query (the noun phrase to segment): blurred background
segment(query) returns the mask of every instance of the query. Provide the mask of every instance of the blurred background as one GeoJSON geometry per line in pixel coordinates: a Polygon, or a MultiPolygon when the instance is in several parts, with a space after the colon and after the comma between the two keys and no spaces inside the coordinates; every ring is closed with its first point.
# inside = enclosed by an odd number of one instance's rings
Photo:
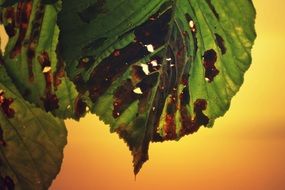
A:
{"type": "Polygon", "coordinates": [[[244,84],[232,101],[231,107],[224,117],[217,119],[213,129],[201,128],[196,134],[182,138],[179,142],[168,142],[151,144],[149,152],[150,160],[145,164],[135,180],[133,173],[131,154],[126,145],[117,135],[109,133],[109,127],[100,122],[96,116],[88,115],[79,122],[67,120],[66,124],[69,132],[67,145],[64,152],[65,155],[61,171],[51,186],[51,190],[144,190],[152,189],[163,190],[177,189],[182,190],[270,190],[285,190],[285,184],[285,84],[285,0],[254,0],[257,12],[256,26],[257,36],[253,50],[253,59],[252,66],[246,74],[244,84]]]}

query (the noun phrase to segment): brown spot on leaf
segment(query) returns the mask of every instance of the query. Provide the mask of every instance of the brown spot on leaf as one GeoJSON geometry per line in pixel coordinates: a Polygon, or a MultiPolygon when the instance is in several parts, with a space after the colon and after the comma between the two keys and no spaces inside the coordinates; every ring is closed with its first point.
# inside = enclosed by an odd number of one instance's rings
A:
{"type": "Polygon", "coordinates": [[[113,117],[116,118],[120,116],[122,112],[126,110],[130,105],[132,103],[136,100],[139,100],[140,109],[139,112],[143,114],[146,110],[145,105],[146,98],[151,89],[153,88],[156,83],[158,78],[158,73],[153,73],[155,74],[148,75],[146,76],[139,82],[134,87],[132,80],[128,79],[129,80],[124,81],[122,85],[116,89],[114,95],[113,108],[114,106],[113,113],[113,117]],[[135,93],[137,92],[133,89],[139,89],[140,93],[135,93]]]}
{"type": "Polygon", "coordinates": [[[224,53],[225,55],[227,48],[225,47],[225,43],[224,40],[219,34],[215,33],[215,39],[216,37],[215,41],[217,45],[220,49],[223,55],[224,53]]]}
{"type": "Polygon", "coordinates": [[[28,67],[29,77],[32,82],[34,80],[33,67],[33,60],[34,58],[36,53],[35,52],[38,42],[40,34],[41,27],[44,15],[45,6],[41,3],[37,7],[34,19],[32,23],[31,34],[29,40],[28,49],[27,49],[28,67]]]}
{"type": "Polygon", "coordinates": [[[190,74],[186,73],[182,75],[181,84],[183,84],[185,86],[189,84],[189,75],[190,74]]]}
{"type": "Polygon", "coordinates": [[[61,83],[61,79],[65,76],[65,66],[64,61],[58,52],[58,47],[56,51],[57,59],[56,69],[55,72],[53,74],[53,82],[54,90],[56,91],[58,87],[61,83]]]}
{"type": "Polygon", "coordinates": [[[118,57],[116,56],[120,56],[120,50],[116,50],[113,52],[113,56],[118,57]]]}
{"type": "Polygon", "coordinates": [[[169,114],[166,114],[165,119],[165,123],[163,127],[163,129],[165,134],[164,139],[171,140],[173,140],[177,138],[176,130],[175,119],[174,121],[174,116],[169,114]]]}
{"type": "Polygon", "coordinates": [[[195,132],[197,132],[202,125],[207,125],[209,122],[209,118],[202,112],[207,109],[207,104],[206,100],[202,99],[197,99],[194,104],[194,110],[195,116],[193,120],[192,121],[191,116],[188,110],[187,110],[186,106],[181,105],[180,111],[182,127],[180,131],[180,136],[183,136],[188,134],[192,134],[195,132]]]}
{"type": "Polygon", "coordinates": [[[190,96],[189,87],[187,86],[185,86],[182,91],[180,95],[180,98],[181,106],[187,106],[185,105],[189,104],[190,100],[190,96]]]}
{"type": "Polygon", "coordinates": [[[206,0],[207,3],[210,8],[217,19],[219,20],[219,15],[214,6],[215,5],[213,5],[211,0],[206,0]]]}
{"type": "Polygon", "coordinates": [[[35,14],[35,16],[32,23],[32,27],[31,31],[30,42],[34,42],[37,43],[39,38],[41,27],[43,19],[45,12],[45,5],[44,5],[41,3],[40,3],[37,8],[35,14]]]}
{"type": "Polygon", "coordinates": [[[14,36],[15,36],[16,32],[15,23],[15,8],[13,7],[8,7],[6,10],[5,15],[6,21],[7,19],[7,23],[4,27],[6,32],[9,37],[10,38],[14,36]]]}
{"type": "Polygon", "coordinates": [[[134,87],[130,79],[124,81],[121,86],[117,88],[114,94],[113,107],[113,117],[116,118],[120,116],[123,111],[129,107],[132,102],[139,98],[140,94],[137,94],[133,92],[134,87]]]}
{"type": "Polygon", "coordinates": [[[144,45],[152,45],[155,49],[161,46],[165,43],[166,38],[165,38],[168,32],[169,25],[167,24],[170,22],[171,16],[171,10],[167,10],[165,13],[159,16],[150,16],[155,18],[157,19],[151,19],[146,22],[140,26],[137,27],[134,32],[136,37],[136,40],[144,45]]]}
{"type": "Polygon", "coordinates": [[[207,106],[207,104],[206,100],[202,99],[197,99],[194,104],[194,112],[197,113],[201,111],[206,110],[207,106]]]}
{"type": "Polygon", "coordinates": [[[58,67],[56,71],[57,72],[54,72],[53,76],[53,80],[54,90],[56,91],[58,87],[61,83],[62,82],[61,79],[62,78],[66,75],[65,74],[64,67],[58,67]]]}
{"type": "MultiPolygon", "coordinates": [[[[0,126],[0,145],[5,146],[6,146],[6,143],[4,139],[3,132],[1,125],[0,126]]],[[[0,187],[0,189],[1,189],[1,188],[0,187]]]]}
{"type": "Polygon", "coordinates": [[[160,76],[159,93],[159,97],[156,108],[158,110],[154,118],[160,118],[162,111],[163,107],[166,106],[166,112],[162,127],[163,132],[161,139],[157,133],[157,128],[159,125],[159,120],[155,119],[155,128],[153,137],[152,141],[172,140],[177,139],[178,135],[176,132],[176,128],[175,117],[177,113],[179,106],[177,105],[179,100],[180,96],[178,91],[180,83],[182,83],[182,73],[184,69],[186,48],[183,44],[182,39],[183,36],[178,37],[176,36],[171,36],[170,40],[173,41],[167,49],[165,57],[166,57],[166,64],[162,66],[163,71],[160,76]],[[168,97],[168,99],[165,98],[168,97]]]}
{"type": "Polygon", "coordinates": [[[217,54],[215,50],[211,49],[206,51],[205,50],[203,57],[203,65],[205,69],[205,78],[210,82],[211,82],[215,79],[213,78],[219,74],[219,70],[215,67],[215,64],[217,60],[217,54]]]}
{"type": "Polygon", "coordinates": [[[81,89],[84,94],[85,89],[89,91],[89,95],[92,101],[96,102],[99,97],[106,92],[108,88],[112,85],[112,83],[124,73],[125,73],[130,66],[150,53],[145,45],[149,45],[150,44],[155,47],[159,47],[165,42],[168,29],[168,24],[170,20],[171,15],[170,11],[166,11],[166,12],[159,16],[154,20],[151,19],[146,21],[145,23],[137,27],[134,31],[136,40],[125,47],[124,48],[115,50],[110,56],[102,60],[95,68],[91,74],[90,78],[86,83],[86,85],[82,85],[85,83],[82,77],[78,75],[74,81],[77,87],[81,89]],[[79,87],[79,84],[83,87],[79,87]]]}
{"type": "Polygon", "coordinates": [[[50,67],[51,65],[51,64],[48,53],[45,51],[42,52],[42,53],[38,55],[38,60],[42,67],[43,70],[45,67],[50,67]]]}
{"type": "Polygon", "coordinates": [[[79,94],[75,101],[75,115],[77,119],[78,119],[84,116],[86,112],[87,105],[85,101],[82,99],[80,95],[79,94]]]}
{"type": "Polygon", "coordinates": [[[86,84],[81,74],[79,74],[73,79],[73,83],[74,83],[77,90],[80,94],[84,94],[87,90],[86,84]]]}
{"type": "MultiPolygon", "coordinates": [[[[162,55],[165,57],[165,63],[162,67],[163,71],[161,71],[159,88],[160,90],[158,105],[155,107],[158,111],[155,116],[157,118],[161,118],[161,109],[166,105],[165,121],[163,121],[162,130],[162,134],[157,133],[162,129],[156,130],[159,125],[159,121],[155,120],[155,122],[152,141],[158,141],[169,140],[177,139],[178,135],[180,136],[181,130],[177,135],[176,129],[176,125],[175,120],[176,116],[178,109],[182,114],[182,118],[181,120],[184,124],[184,129],[190,132],[192,128],[192,123],[190,114],[189,114],[183,110],[187,110],[185,106],[189,100],[190,102],[190,95],[188,90],[189,66],[185,64],[187,57],[187,48],[184,39],[189,37],[185,31],[181,33],[172,33],[169,40],[170,42],[167,48],[166,55],[162,55]],[[184,89],[180,93],[180,84],[184,84],[184,89]],[[166,103],[165,102],[165,97],[169,97],[166,103]],[[182,108],[183,111],[181,111],[181,106],[182,108]],[[180,105],[177,103],[180,102],[180,105]]],[[[191,34],[192,32],[194,36],[196,32],[192,27],[191,34]]]]}
{"type": "Polygon", "coordinates": [[[41,99],[44,103],[45,110],[48,111],[46,112],[52,111],[59,108],[59,101],[55,94],[46,94],[46,96],[41,98],[41,99]]]}
{"type": "Polygon", "coordinates": [[[171,92],[166,104],[166,112],[165,121],[163,127],[164,135],[164,139],[169,140],[173,140],[177,138],[176,130],[175,115],[177,111],[177,105],[178,101],[177,92],[176,86],[171,89],[171,92]]]}
{"type": "Polygon", "coordinates": [[[20,54],[23,43],[23,42],[25,38],[29,23],[29,21],[32,9],[32,0],[27,0],[25,1],[19,1],[17,8],[15,24],[18,26],[19,26],[19,35],[15,45],[11,52],[10,57],[13,58],[20,54]]]}
{"type": "Polygon", "coordinates": [[[43,97],[41,98],[44,103],[45,110],[48,112],[59,108],[59,101],[55,94],[53,94],[53,90],[52,85],[53,78],[51,72],[51,64],[49,56],[47,52],[45,51],[44,51],[38,55],[38,60],[41,65],[43,72],[46,84],[45,91],[45,97],[43,97]]]}
{"type": "Polygon", "coordinates": [[[180,131],[180,136],[184,136],[185,135],[194,133],[197,129],[196,128],[198,127],[195,127],[193,122],[191,118],[191,116],[186,107],[187,106],[181,106],[180,109],[181,121],[182,127],[180,131]]]}
{"type": "Polygon", "coordinates": [[[142,81],[137,84],[136,87],[139,87],[143,93],[143,94],[147,94],[156,84],[158,79],[158,73],[153,73],[149,75],[147,75],[144,79],[143,77],[142,81]]]}
{"type": "Polygon", "coordinates": [[[3,113],[9,118],[13,118],[15,114],[15,110],[10,107],[11,105],[14,101],[12,98],[6,98],[4,95],[4,91],[2,90],[0,90],[0,105],[3,113]]]}
{"type": "Polygon", "coordinates": [[[119,50],[120,51],[119,55],[116,53],[106,58],[94,69],[88,82],[87,81],[87,86],[89,90],[91,100],[94,102],[107,90],[114,80],[115,80],[123,74],[131,64],[135,63],[138,60],[142,58],[148,54],[148,53],[147,49],[140,44],[135,42],[133,42],[124,48],[119,50]]]}
{"type": "Polygon", "coordinates": [[[138,65],[132,65],[131,74],[131,79],[133,84],[137,84],[138,83],[146,76],[145,72],[144,72],[142,67],[138,65]]]}
{"type": "Polygon", "coordinates": [[[209,118],[203,113],[204,109],[205,111],[207,107],[207,101],[203,99],[197,99],[194,104],[194,109],[195,115],[194,122],[199,126],[203,125],[207,125],[209,122],[209,118]]]}

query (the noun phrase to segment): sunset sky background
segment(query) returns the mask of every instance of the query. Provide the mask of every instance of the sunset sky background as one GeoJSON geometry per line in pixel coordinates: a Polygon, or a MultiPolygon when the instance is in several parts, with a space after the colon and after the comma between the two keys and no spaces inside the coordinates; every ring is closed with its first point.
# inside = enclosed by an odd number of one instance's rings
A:
{"type": "Polygon", "coordinates": [[[285,92],[284,88],[285,83],[285,0],[254,0],[257,12],[256,29],[258,34],[253,50],[253,64],[245,76],[245,82],[239,92],[233,99],[230,109],[224,117],[218,119],[212,129],[203,128],[196,134],[185,137],[178,142],[170,142],[151,144],[149,153],[150,159],[144,166],[135,181],[132,171],[132,158],[125,143],[114,134],[110,134],[108,126],[106,126],[95,117],[90,115],[78,122],[68,120],[66,122],[69,131],[68,144],[65,149],[65,156],[60,174],[54,182],[51,188],[53,190],[75,190],[79,189],[90,190],[98,189],[107,190],[119,189],[132,190],[144,190],[148,189],[169,190],[173,189],[186,190],[201,190],[205,189],[218,190],[234,189],[245,190],[285,190],[285,184],[285,92]]]}
{"type": "Polygon", "coordinates": [[[96,116],[88,115],[79,122],[67,120],[66,124],[69,132],[67,145],[64,151],[64,158],[61,171],[51,186],[51,190],[150,190],[154,189],[161,190],[279,190],[285,189],[285,85],[285,0],[254,0],[257,13],[256,25],[257,37],[252,53],[254,61],[245,76],[245,81],[237,95],[233,98],[231,107],[224,117],[217,119],[213,129],[201,128],[196,134],[182,138],[179,142],[168,142],[151,144],[149,151],[150,160],[145,164],[135,180],[133,175],[132,158],[127,146],[116,134],[110,134],[109,127],[100,122],[96,116]]]}

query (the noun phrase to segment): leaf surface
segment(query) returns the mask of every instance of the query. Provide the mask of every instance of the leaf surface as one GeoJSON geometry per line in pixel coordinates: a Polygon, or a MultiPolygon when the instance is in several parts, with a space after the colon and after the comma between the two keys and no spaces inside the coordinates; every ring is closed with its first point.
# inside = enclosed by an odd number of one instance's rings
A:
{"type": "Polygon", "coordinates": [[[47,113],[24,100],[8,76],[2,65],[0,65],[0,189],[37,189],[42,190],[47,189],[60,170],[61,164],[63,157],[63,149],[67,142],[67,132],[63,121],[56,119],[49,113],[47,113]]]}
{"type": "Polygon", "coordinates": [[[72,117],[78,120],[85,112],[85,104],[78,95],[74,85],[68,78],[65,73],[65,64],[62,59],[57,53],[58,49],[58,40],[59,30],[56,23],[57,19],[57,14],[61,7],[61,1],[54,2],[37,0],[29,0],[25,1],[20,1],[12,6],[5,7],[2,11],[2,19],[7,33],[9,37],[9,41],[6,48],[4,56],[4,65],[8,73],[24,98],[42,108],[48,112],[52,112],[53,114],[62,118],[72,117]]]}
{"type": "Polygon", "coordinates": [[[111,132],[116,131],[127,143],[134,157],[134,170],[135,174],[139,171],[142,165],[148,158],[148,146],[151,141],[179,140],[182,136],[196,132],[202,125],[211,127],[216,118],[222,116],[229,108],[231,99],[237,92],[243,82],[243,77],[251,62],[251,49],[256,35],[254,30],[255,10],[250,0],[150,0],[133,1],[127,0],[85,0],[79,1],[72,0],[63,2],[63,8],[59,15],[60,38],[61,53],[67,64],[67,73],[76,86],[80,94],[85,97],[92,112],[97,114],[100,118],[111,126],[111,132]]]}

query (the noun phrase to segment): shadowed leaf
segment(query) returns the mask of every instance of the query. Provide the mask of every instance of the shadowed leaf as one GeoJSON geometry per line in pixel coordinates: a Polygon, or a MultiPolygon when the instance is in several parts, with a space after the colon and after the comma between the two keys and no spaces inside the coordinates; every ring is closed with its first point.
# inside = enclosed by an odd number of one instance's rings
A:
{"type": "Polygon", "coordinates": [[[112,132],[116,131],[127,143],[133,155],[134,169],[135,175],[139,171],[142,165],[148,158],[148,146],[151,141],[178,140],[182,136],[196,132],[202,125],[211,127],[216,118],[225,114],[229,107],[231,99],[237,92],[243,82],[243,77],[251,62],[251,57],[250,53],[255,37],[254,25],[255,11],[251,1],[247,0],[232,1],[220,0],[150,0],[134,1],[120,0],[116,1],[110,0],[72,0],[63,2],[63,8],[59,15],[60,39],[61,53],[67,64],[66,68],[69,76],[76,86],[81,96],[85,98],[88,106],[105,122],[110,125],[112,132]]]}
{"type": "Polygon", "coordinates": [[[43,190],[47,189],[60,170],[61,164],[63,157],[63,149],[67,142],[67,132],[62,120],[56,119],[49,113],[47,113],[24,100],[7,75],[2,65],[0,65],[0,189],[36,189],[43,190]]]}
{"type": "Polygon", "coordinates": [[[83,101],[79,96],[73,84],[69,80],[65,73],[65,64],[58,52],[58,40],[59,30],[56,23],[57,18],[57,14],[61,7],[61,1],[52,2],[52,1],[30,0],[25,1],[21,1],[13,6],[6,7],[2,11],[2,18],[4,26],[9,37],[9,41],[6,48],[4,56],[4,65],[9,75],[24,98],[30,102],[35,104],[48,112],[52,112],[53,114],[62,118],[72,117],[78,119],[86,112],[80,113],[76,110],[78,101],[83,101]]]}

